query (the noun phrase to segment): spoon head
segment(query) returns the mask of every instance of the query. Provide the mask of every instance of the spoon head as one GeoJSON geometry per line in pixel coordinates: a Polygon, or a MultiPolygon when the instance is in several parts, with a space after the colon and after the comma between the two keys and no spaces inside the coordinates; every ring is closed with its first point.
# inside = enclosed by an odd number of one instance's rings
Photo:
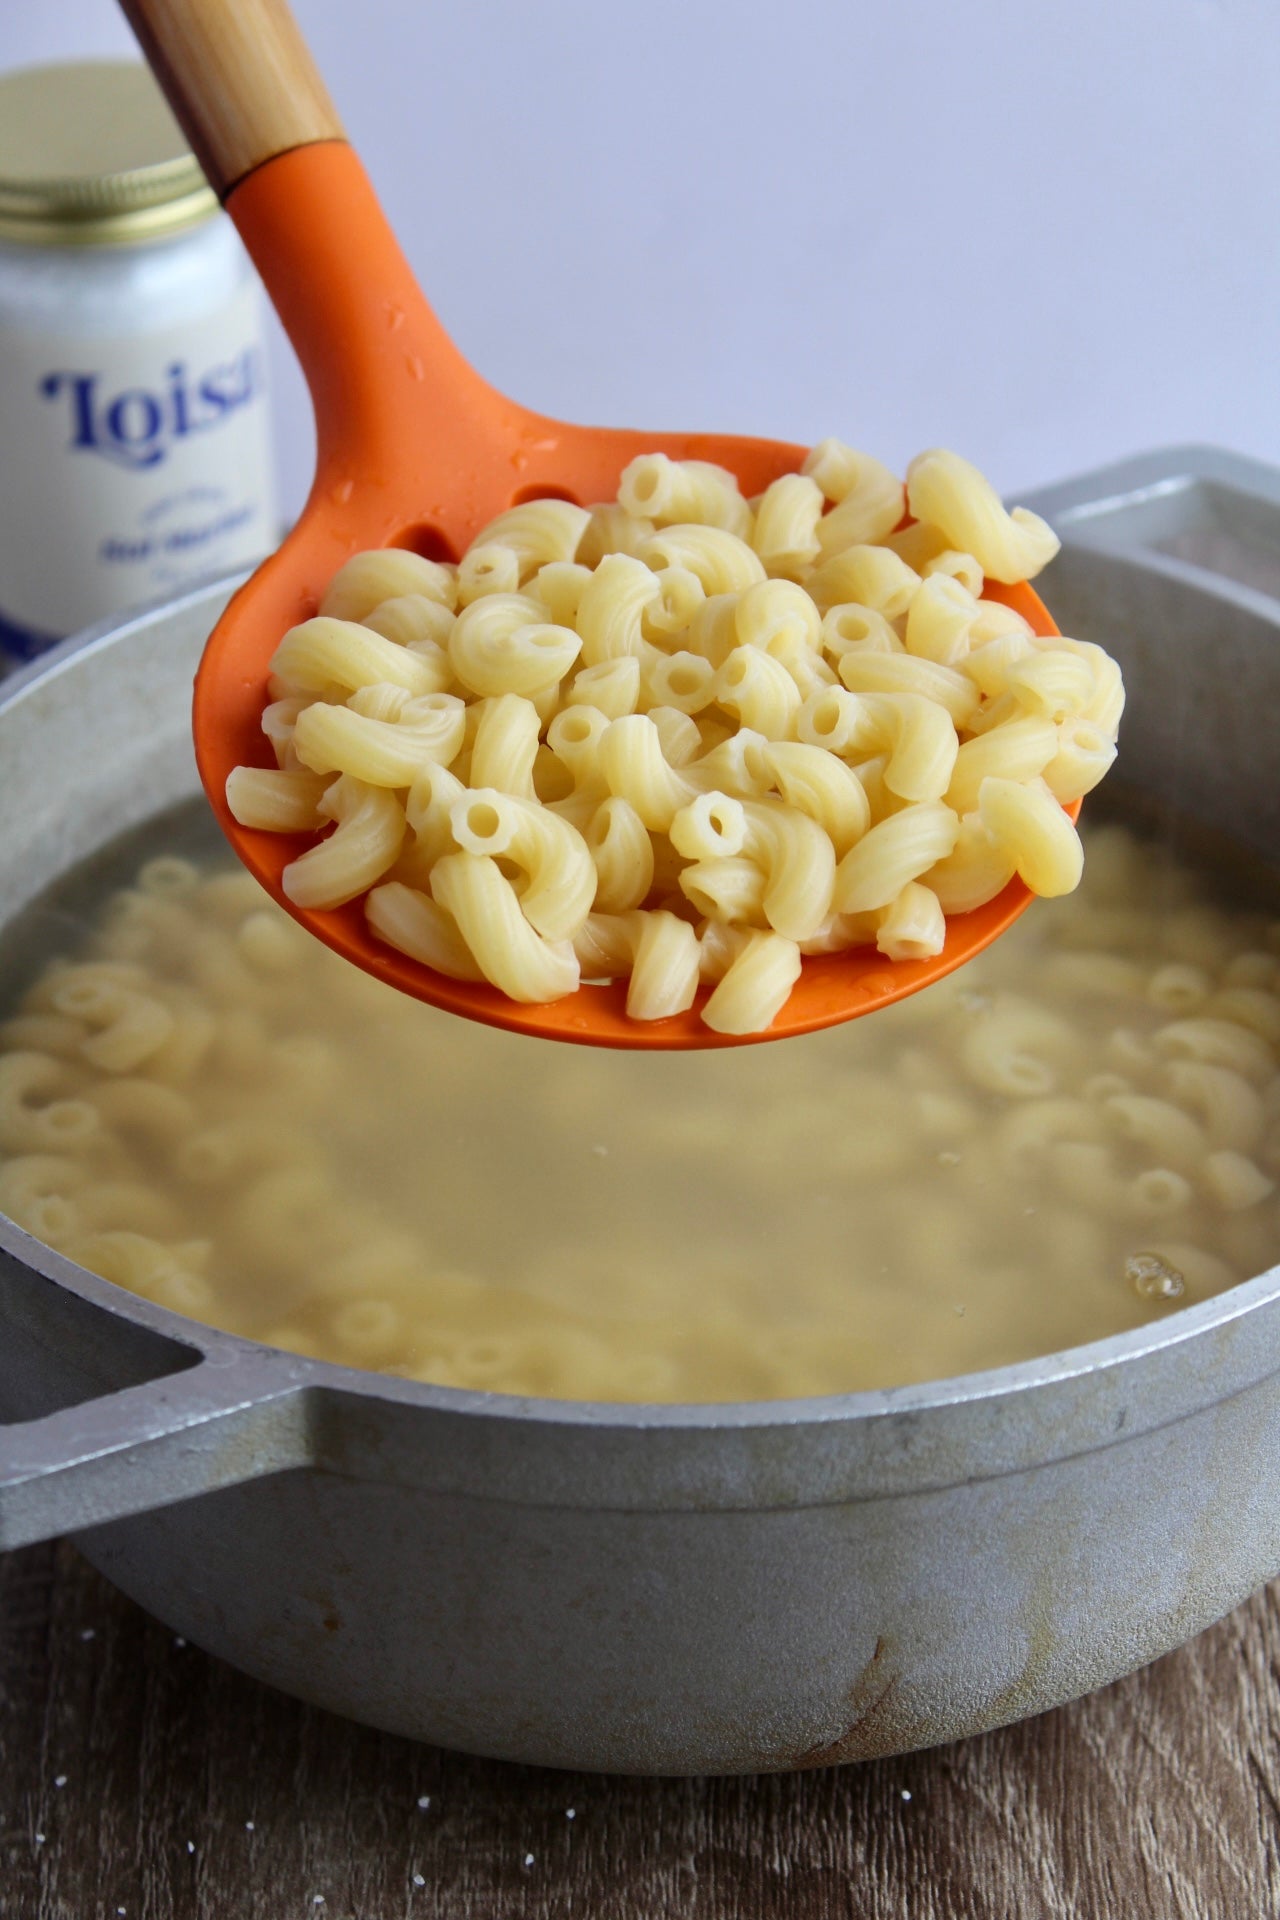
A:
{"type": "MultiPolygon", "coordinates": [[[[275,764],[261,730],[269,658],[288,627],[313,614],[331,577],[352,553],[377,546],[411,547],[442,559],[461,551],[476,530],[519,495],[555,490],[583,501],[613,497],[621,469],[637,451],[663,450],[673,457],[710,459],[739,473],[751,492],[798,465],[804,451],[778,443],[709,437],[602,433],[594,436],[588,472],[573,464],[572,449],[582,430],[562,430],[556,481],[510,490],[456,534],[415,516],[389,528],[383,515],[370,524],[355,509],[358,492],[341,502],[315,498],[287,541],[236,594],[210,638],[197,676],[193,716],[199,772],[220,825],[242,862],[292,916],[346,959],[411,995],[468,1018],[545,1038],[612,1047],[681,1050],[746,1044],[795,1036],[840,1023],[901,999],[963,965],[1007,929],[1035,897],[1018,879],[978,910],[949,918],[943,952],[927,961],[889,962],[872,947],[808,958],[790,997],[768,1031],[741,1037],[716,1034],[698,1017],[711,989],[704,988],[688,1012],[656,1022],[633,1021],[625,1013],[626,982],[583,986],[563,1000],[532,1006],[516,1003],[488,985],[457,981],[432,971],[378,940],[367,927],[361,899],[328,911],[301,911],[289,901],[282,888],[282,872],[313,840],[244,828],[231,815],[225,800],[226,777],[235,766],[275,764]],[[613,450],[601,461],[602,443],[613,450]]],[[[1025,584],[988,589],[988,595],[1016,609],[1042,634],[1057,631],[1038,597],[1025,584]]]]}

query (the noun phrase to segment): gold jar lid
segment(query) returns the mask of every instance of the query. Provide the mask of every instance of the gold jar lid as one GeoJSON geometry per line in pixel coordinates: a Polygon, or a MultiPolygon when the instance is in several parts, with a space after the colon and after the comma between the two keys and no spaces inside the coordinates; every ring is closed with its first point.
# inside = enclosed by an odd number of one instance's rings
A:
{"type": "Polygon", "coordinates": [[[148,68],[129,61],[86,61],[33,67],[0,75],[0,237],[39,245],[70,246],[132,243],[168,236],[216,213],[218,203],[148,68]]]}

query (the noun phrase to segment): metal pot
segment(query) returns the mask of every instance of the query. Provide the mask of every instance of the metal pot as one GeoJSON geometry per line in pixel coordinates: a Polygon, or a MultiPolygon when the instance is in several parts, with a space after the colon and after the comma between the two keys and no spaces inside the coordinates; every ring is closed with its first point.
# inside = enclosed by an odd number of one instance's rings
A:
{"type": "MultiPolygon", "coordinates": [[[[483,1754],[566,1767],[675,1774],[812,1767],[951,1740],[1057,1705],[1172,1649],[1280,1569],[1280,1270],[1143,1330],[1027,1364],[932,1385],[785,1404],[641,1408],[541,1402],[417,1385],[300,1359],[188,1323],[88,1274],[0,1219],[0,1410],[14,1424],[0,1433],[0,1546],[71,1532],[93,1565],[179,1633],[284,1690],[376,1726],[483,1754]]],[[[1069,542],[1046,592],[1066,630],[1108,638],[1132,687],[1122,751],[1130,780],[1274,850],[1280,813],[1274,746],[1258,723],[1280,703],[1280,603],[1207,571],[1218,521],[1254,547],[1280,552],[1280,476],[1223,455],[1156,455],[1041,496],[1069,542]]],[[[0,917],[7,920],[73,861],[195,789],[188,730],[189,683],[202,641],[230,587],[225,581],[72,643],[0,690],[0,917]]]]}

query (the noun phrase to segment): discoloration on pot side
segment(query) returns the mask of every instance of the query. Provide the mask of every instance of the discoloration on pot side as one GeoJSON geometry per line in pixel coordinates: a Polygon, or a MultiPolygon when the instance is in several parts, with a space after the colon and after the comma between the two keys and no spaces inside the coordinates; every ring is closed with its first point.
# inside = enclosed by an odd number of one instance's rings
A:
{"type": "Polygon", "coordinates": [[[901,1678],[891,1667],[891,1640],[881,1634],[876,1640],[874,1651],[849,1690],[847,1704],[851,1717],[843,1733],[833,1740],[771,1763],[776,1770],[808,1770],[860,1759],[883,1750],[884,1722],[891,1722],[891,1706],[901,1678]]]}

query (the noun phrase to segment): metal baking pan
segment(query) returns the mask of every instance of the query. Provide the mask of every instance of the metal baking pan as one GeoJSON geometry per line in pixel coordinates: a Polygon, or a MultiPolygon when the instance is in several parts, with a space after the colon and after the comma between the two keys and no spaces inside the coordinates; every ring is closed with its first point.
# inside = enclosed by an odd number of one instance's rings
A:
{"type": "MultiPolygon", "coordinates": [[[[811,1767],[943,1742],[1049,1708],[1121,1675],[1194,1635],[1280,1569],[1280,1270],[1140,1331],[980,1376],[821,1400],[734,1406],[589,1406],[435,1388],[302,1359],[194,1325],[93,1277],[0,1219],[0,1466],[0,1546],[71,1533],[95,1567],[176,1631],[275,1686],[372,1725],[478,1753],[564,1767],[674,1774],[811,1767]]],[[[1280,475],[1219,453],[1193,450],[1148,456],[1039,496],[1067,542],[1044,588],[1064,630],[1108,641],[1131,684],[1121,746],[1130,783],[1276,851],[1280,772],[1262,717],[1280,708],[1280,600],[1224,577],[1243,541],[1254,577],[1280,565],[1280,475]]],[[[7,921],[73,862],[196,789],[187,728],[190,679],[204,636],[234,583],[225,581],[72,642],[0,688],[0,923],[7,921]]]]}

